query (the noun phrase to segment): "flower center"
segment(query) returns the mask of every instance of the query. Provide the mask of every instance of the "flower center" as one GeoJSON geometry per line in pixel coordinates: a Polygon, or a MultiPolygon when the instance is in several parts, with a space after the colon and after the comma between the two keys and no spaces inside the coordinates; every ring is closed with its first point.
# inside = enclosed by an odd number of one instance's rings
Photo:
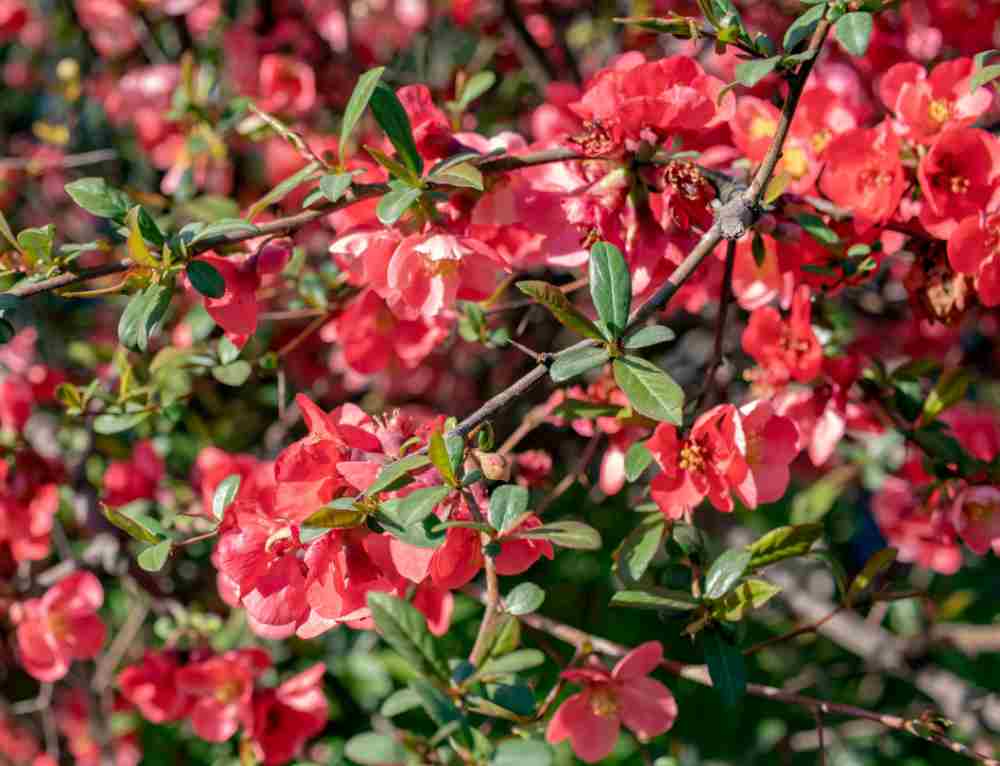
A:
{"type": "Polygon", "coordinates": [[[930,120],[940,125],[949,119],[951,110],[948,101],[941,99],[936,99],[931,101],[928,107],[928,115],[930,120]]]}
{"type": "Polygon", "coordinates": [[[1000,505],[993,503],[979,503],[973,502],[964,504],[964,510],[967,517],[972,521],[977,523],[986,521],[991,516],[1000,511],[1000,505]]]}
{"type": "Polygon", "coordinates": [[[892,174],[875,166],[869,166],[863,171],[858,176],[859,191],[871,189],[875,189],[888,186],[892,180],[892,174]]]}
{"type": "Polygon", "coordinates": [[[808,159],[805,152],[800,148],[796,147],[792,147],[785,150],[783,161],[783,166],[793,178],[799,179],[803,177],[808,171],[809,166],[808,159]]]}
{"type": "Polygon", "coordinates": [[[749,135],[752,140],[758,140],[764,138],[768,138],[774,135],[777,128],[777,124],[773,119],[762,116],[755,116],[751,121],[749,128],[749,135]]]}
{"type": "Polygon", "coordinates": [[[609,717],[617,714],[620,708],[618,699],[612,688],[605,686],[593,688],[590,695],[590,701],[592,712],[596,715],[602,717],[609,717]]]}
{"type": "Polygon", "coordinates": [[[240,682],[236,680],[228,680],[219,685],[215,691],[215,698],[222,703],[228,703],[233,701],[240,696],[241,686],[240,682]]]}
{"type": "Polygon", "coordinates": [[[67,636],[70,631],[69,622],[63,614],[59,612],[53,612],[48,615],[47,621],[50,632],[60,641],[67,636]]]}
{"type": "Polygon", "coordinates": [[[703,468],[705,460],[704,449],[699,445],[692,441],[686,441],[680,451],[680,468],[686,471],[698,471],[703,468]]]}
{"type": "Polygon", "coordinates": [[[600,157],[611,153],[618,147],[613,134],[600,120],[588,120],[583,123],[583,132],[571,137],[571,141],[579,146],[582,152],[589,157],[600,157]]]}
{"type": "Polygon", "coordinates": [[[265,551],[270,554],[277,556],[281,556],[291,552],[296,548],[296,544],[291,527],[286,526],[279,529],[270,535],[265,542],[265,551]]]}
{"type": "Polygon", "coordinates": [[[813,150],[817,155],[821,154],[832,139],[832,132],[828,129],[824,128],[811,136],[810,142],[813,150]]]}
{"type": "Polygon", "coordinates": [[[964,194],[968,192],[970,186],[970,182],[966,177],[958,175],[953,175],[947,179],[949,188],[953,194],[964,194]]]}

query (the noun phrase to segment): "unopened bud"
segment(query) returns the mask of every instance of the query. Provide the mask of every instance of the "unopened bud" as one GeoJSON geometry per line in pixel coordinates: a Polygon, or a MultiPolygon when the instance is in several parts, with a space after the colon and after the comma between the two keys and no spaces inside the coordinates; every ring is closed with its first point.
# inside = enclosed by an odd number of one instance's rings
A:
{"type": "Polygon", "coordinates": [[[474,450],[473,453],[485,477],[492,481],[507,481],[510,477],[511,468],[509,460],[502,454],[494,452],[486,452],[479,450],[474,450]]]}

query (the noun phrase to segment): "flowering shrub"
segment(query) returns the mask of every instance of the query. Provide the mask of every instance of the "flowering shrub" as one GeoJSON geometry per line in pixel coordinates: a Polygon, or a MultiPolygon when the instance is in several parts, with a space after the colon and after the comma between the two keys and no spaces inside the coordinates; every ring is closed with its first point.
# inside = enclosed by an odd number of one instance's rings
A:
{"type": "Polygon", "coordinates": [[[3,630],[0,762],[18,764],[444,764],[995,763],[1000,705],[991,684],[1000,528],[1000,404],[994,342],[1000,329],[1000,162],[996,2],[856,0],[647,2],[616,18],[610,4],[506,2],[0,0],[0,136],[0,624],[3,630]]]}

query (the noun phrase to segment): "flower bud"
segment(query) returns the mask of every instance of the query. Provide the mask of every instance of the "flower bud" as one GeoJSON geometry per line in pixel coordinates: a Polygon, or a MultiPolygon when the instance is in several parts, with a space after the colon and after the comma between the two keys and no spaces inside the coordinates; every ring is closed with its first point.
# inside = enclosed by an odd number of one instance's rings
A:
{"type": "Polygon", "coordinates": [[[479,450],[474,450],[473,454],[481,469],[485,477],[492,481],[509,481],[511,469],[509,460],[502,454],[494,452],[486,452],[479,450]]]}

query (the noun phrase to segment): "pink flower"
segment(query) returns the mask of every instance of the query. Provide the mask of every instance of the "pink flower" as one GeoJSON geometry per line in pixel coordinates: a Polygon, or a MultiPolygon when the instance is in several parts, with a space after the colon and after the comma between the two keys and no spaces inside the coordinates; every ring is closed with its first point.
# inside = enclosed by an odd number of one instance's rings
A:
{"type": "Polygon", "coordinates": [[[175,676],[180,667],[176,656],[171,652],[148,650],[140,662],[127,667],[119,673],[117,682],[124,698],[137,707],[145,719],[155,723],[160,723],[177,720],[185,716],[193,700],[176,685],[175,676]]]}
{"type": "Polygon", "coordinates": [[[810,288],[801,284],[793,296],[791,313],[787,321],[782,320],[778,310],[768,306],[754,310],[741,338],[744,350],[760,364],[771,382],[776,385],[780,385],[792,379],[807,383],[819,374],[822,364],[822,349],[811,325],[810,288]]]}
{"type": "Polygon", "coordinates": [[[307,64],[288,56],[269,54],[261,58],[259,72],[259,91],[261,95],[260,107],[265,111],[296,116],[304,115],[314,106],[316,99],[316,84],[313,69],[307,64]]]}
{"type": "Polygon", "coordinates": [[[157,454],[150,440],[145,440],[136,444],[129,460],[113,461],[109,464],[104,476],[103,501],[110,506],[121,506],[140,499],[153,499],[159,482],[165,476],[165,467],[162,458],[157,454]]]}
{"type": "Polygon", "coordinates": [[[190,721],[197,735],[211,742],[222,742],[233,736],[241,724],[249,729],[253,722],[252,697],[255,678],[270,666],[270,658],[265,651],[257,649],[239,649],[185,666],[176,673],[176,685],[181,691],[192,696],[194,701],[190,713],[190,721]]]}
{"type": "Polygon", "coordinates": [[[976,289],[980,300],[985,306],[991,307],[1000,305],[1000,236],[1000,214],[978,212],[963,219],[949,236],[947,250],[949,263],[956,271],[974,277],[976,289]]]}
{"type": "Polygon", "coordinates": [[[569,738],[575,755],[589,763],[595,763],[607,757],[614,748],[622,723],[644,741],[664,733],[673,726],[678,711],[674,696],[664,685],[648,676],[662,660],[662,648],[658,642],[650,641],[635,648],[619,661],[611,672],[595,659],[587,667],[563,671],[562,677],[583,687],[583,691],[569,697],[558,709],[549,723],[546,734],[547,741],[554,744],[569,738]]]}
{"type": "Polygon", "coordinates": [[[79,571],[65,577],[47,591],[41,598],[31,599],[12,607],[11,616],[17,625],[17,638],[23,664],[27,672],[40,681],[51,682],[61,679],[67,674],[72,661],[92,658],[98,654],[104,642],[106,629],[97,611],[103,602],[103,590],[97,577],[87,571],[79,571]]]}
{"type": "Polygon", "coordinates": [[[742,502],[750,508],[754,508],[761,504],[775,502],[785,494],[790,478],[789,465],[798,454],[799,431],[792,419],[776,414],[770,401],[760,400],[742,406],[739,411],[745,442],[744,454],[748,469],[745,479],[735,489],[742,502]]]}
{"type": "Polygon", "coordinates": [[[248,732],[255,743],[262,751],[264,766],[277,766],[289,762],[300,753],[306,741],[320,732],[326,724],[328,713],[328,702],[323,691],[322,682],[325,667],[321,662],[284,681],[275,689],[257,690],[253,696],[253,723],[248,732]]]}
{"type": "Polygon", "coordinates": [[[951,520],[958,533],[969,548],[978,555],[983,555],[989,551],[991,547],[995,550],[1000,549],[1000,488],[992,486],[972,486],[963,490],[955,500],[951,512],[951,520]]]}

